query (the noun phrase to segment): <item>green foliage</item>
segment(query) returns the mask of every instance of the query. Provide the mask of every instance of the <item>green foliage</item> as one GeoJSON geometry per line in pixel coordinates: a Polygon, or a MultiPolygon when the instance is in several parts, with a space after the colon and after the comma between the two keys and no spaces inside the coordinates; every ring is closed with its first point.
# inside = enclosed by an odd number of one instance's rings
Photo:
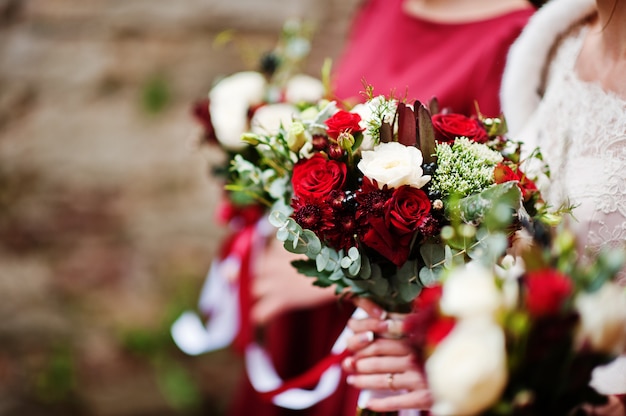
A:
{"type": "Polygon", "coordinates": [[[142,108],[149,114],[158,114],[165,110],[171,101],[171,92],[169,86],[164,77],[160,76],[153,76],[146,81],[142,88],[141,99],[142,108]]]}
{"type": "Polygon", "coordinates": [[[38,398],[47,403],[56,403],[64,401],[75,392],[76,386],[76,370],[72,352],[68,345],[53,348],[47,358],[45,365],[37,375],[36,382],[36,389],[38,398]]]}

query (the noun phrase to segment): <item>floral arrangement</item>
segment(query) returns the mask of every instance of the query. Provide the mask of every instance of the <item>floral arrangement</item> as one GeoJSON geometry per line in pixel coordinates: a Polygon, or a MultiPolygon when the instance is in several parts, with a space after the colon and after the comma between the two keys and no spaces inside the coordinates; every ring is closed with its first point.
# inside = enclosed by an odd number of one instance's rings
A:
{"type": "MultiPolygon", "coordinates": [[[[467,116],[440,112],[435,99],[427,106],[419,102],[409,105],[392,97],[374,96],[372,87],[367,87],[367,102],[348,110],[340,108],[336,102],[323,100],[292,115],[292,119],[270,134],[248,133],[242,139],[257,149],[258,157],[254,162],[239,156],[233,159],[232,170],[237,177],[226,189],[241,191],[273,208],[269,221],[278,228],[277,236],[289,251],[306,255],[307,259],[293,261],[294,265],[301,273],[315,278],[315,284],[323,286],[335,285],[337,292],[370,297],[390,310],[400,310],[407,307],[423,288],[436,282],[442,270],[455,258],[468,258],[483,252],[493,244],[508,244],[508,240],[495,239],[487,232],[480,234],[467,232],[461,238],[442,240],[441,233],[448,224],[458,222],[473,230],[489,216],[510,224],[515,217],[518,221],[546,213],[536,188],[520,169],[520,143],[505,138],[506,126],[502,119],[467,116]],[[506,210],[492,211],[495,199],[509,203],[506,210]]],[[[511,224],[511,233],[519,225],[511,224]]]]}
{"type": "MultiPolygon", "coordinates": [[[[271,132],[276,130],[282,122],[290,120],[292,113],[297,112],[299,108],[315,103],[323,97],[327,88],[321,80],[301,73],[301,67],[310,51],[311,25],[295,20],[288,20],[284,25],[276,46],[270,51],[257,58],[259,70],[249,70],[235,73],[219,79],[215,82],[207,97],[196,101],[191,112],[201,129],[200,142],[212,149],[217,147],[224,156],[222,163],[212,167],[212,174],[229,182],[233,180],[229,168],[234,157],[238,155],[254,163],[257,157],[256,150],[240,139],[245,132],[271,132]]],[[[258,212],[267,209],[251,199],[245,193],[227,192],[227,198],[235,212],[252,205],[258,212]]],[[[224,33],[223,37],[233,37],[224,33]]]]}
{"type": "Polygon", "coordinates": [[[441,284],[425,289],[415,303],[415,312],[405,321],[406,329],[424,367],[434,401],[432,413],[436,415],[552,415],[581,414],[583,404],[602,404],[606,399],[589,386],[592,369],[608,362],[624,351],[626,344],[626,291],[611,280],[624,265],[624,253],[620,251],[605,251],[592,261],[580,257],[573,234],[562,226],[551,229],[541,222],[528,224],[525,242],[517,245],[517,256],[505,255],[500,249],[465,264],[458,263],[445,272],[441,284]]]}

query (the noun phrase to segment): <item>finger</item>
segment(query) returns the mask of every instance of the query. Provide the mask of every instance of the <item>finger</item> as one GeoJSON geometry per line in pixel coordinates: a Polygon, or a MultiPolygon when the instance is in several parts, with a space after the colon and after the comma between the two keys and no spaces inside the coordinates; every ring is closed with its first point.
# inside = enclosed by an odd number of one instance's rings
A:
{"type": "Polygon", "coordinates": [[[357,333],[371,331],[377,333],[383,333],[388,331],[388,324],[384,321],[378,319],[372,318],[366,318],[362,319],[350,319],[348,322],[348,326],[353,332],[357,333]]]}
{"type": "Polygon", "coordinates": [[[373,411],[380,412],[386,412],[395,411],[401,409],[416,409],[427,410],[432,406],[433,402],[431,393],[426,389],[419,389],[421,390],[416,390],[389,396],[384,398],[373,398],[368,401],[367,408],[373,411]]]}
{"type": "Polygon", "coordinates": [[[412,354],[414,352],[405,340],[378,338],[368,345],[356,352],[355,355],[358,358],[382,356],[403,356],[412,354]]]}
{"type": "Polygon", "coordinates": [[[356,333],[352,336],[347,339],[346,344],[347,350],[355,352],[361,350],[374,341],[374,333],[371,331],[362,332],[356,333]]]}
{"type": "Polygon", "coordinates": [[[355,357],[355,365],[354,363],[355,372],[359,374],[374,374],[397,373],[401,373],[403,372],[412,365],[413,359],[409,354],[404,356],[373,357],[361,358],[355,357]]]}
{"type": "Polygon", "coordinates": [[[255,303],[252,307],[250,312],[251,314],[251,318],[254,324],[259,326],[264,325],[277,316],[281,314],[286,306],[284,303],[277,302],[267,298],[266,296],[255,303]]]}
{"type": "Polygon", "coordinates": [[[353,302],[356,306],[364,310],[370,317],[375,318],[382,320],[385,320],[387,316],[387,311],[386,311],[378,305],[369,299],[360,297],[356,297],[353,302]]]}
{"type": "Polygon", "coordinates": [[[427,389],[426,383],[423,378],[417,374],[417,372],[409,371],[411,372],[395,373],[363,374],[358,373],[349,375],[346,379],[347,383],[352,386],[359,389],[378,390],[388,390],[392,391],[405,390],[410,391],[423,390],[427,389]]]}

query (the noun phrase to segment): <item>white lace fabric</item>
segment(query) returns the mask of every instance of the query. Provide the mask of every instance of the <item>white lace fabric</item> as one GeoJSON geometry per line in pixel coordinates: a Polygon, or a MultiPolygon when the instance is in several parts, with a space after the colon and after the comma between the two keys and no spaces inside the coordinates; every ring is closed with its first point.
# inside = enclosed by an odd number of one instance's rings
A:
{"type": "MultiPolygon", "coordinates": [[[[579,27],[563,40],[549,68],[544,96],[531,122],[520,138],[533,146],[539,146],[550,168],[550,181],[541,189],[549,203],[556,207],[567,201],[576,206],[573,212],[577,220],[573,224],[585,250],[594,253],[605,246],[626,247],[626,101],[613,93],[604,91],[599,84],[582,81],[575,72],[575,64],[582,46],[587,27],[579,27]]],[[[624,284],[626,273],[622,273],[621,280],[624,284]]]]}

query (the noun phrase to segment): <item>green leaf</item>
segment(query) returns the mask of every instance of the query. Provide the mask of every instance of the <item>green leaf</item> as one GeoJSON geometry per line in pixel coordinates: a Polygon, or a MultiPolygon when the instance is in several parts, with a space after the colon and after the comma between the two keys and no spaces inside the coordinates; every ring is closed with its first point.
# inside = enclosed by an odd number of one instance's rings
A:
{"type": "Polygon", "coordinates": [[[431,243],[427,243],[420,246],[420,254],[423,260],[426,267],[431,268],[436,264],[441,263],[446,257],[446,253],[443,245],[431,243]]]}
{"type": "Polygon", "coordinates": [[[424,267],[420,270],[419,275],[419,279],[424,287],[431,287],[439,282],[440,275],[443,268],[440,265],[439,267],[433,268],[424,267]]]}
{"type": "Polygon", "coordinates": [[[340,266],[345,269],[347,269],[353,264],[353,260],[350,257],[346,256],[347,257],[343,257],[340,262],[340,266]]]}
{"type": "Polygon", "coordinates": [[[328,249],[324,247],[316,257],[315,262],[316,260],[317,270],[320,272],[326,269],[330,259],[330,253],[328,249]]]}
{"type": "Polygon", "coordinates": [[[287,248],[287,244],[289,240],[290,234],[288,229],[284,226],[280,228],[279,228],[276,233],[276,237],[279,241],[284,242],[285,242],[285,248],[287,248]]]}
{"type": "Polygon", "coordinates": [[[308,246],[307,255],[312,258],[320,252],[322,248],[321,242],[315,233],[310,230],[306,229],[302,232],[302,237],[308,242],[308,246]]]}
{"type": "Polygon", "coordinates": [[[279,211],[274,211],[268,216],[268,220],[271,225],[277,228],[283,227],[286,226],[286,221],[287,223],[288,218],[285,214],[279,211]]]}
{"type": "Polygon", "coordinates": [[[361,264],[359,276],[362,279],[368,279],[370,278],[372,274],[372,270],[370,262],[368,257],[362,255],[361,260],[361,264]]]}
{"type": "Polygon", "coordinates": [[[464,222],[469,223],[481,222],[485,218],[493,222],[495,227],[501,227],[511,222],[513,216],[511,210],[516,211],[520,208],[522,202],[520,189],[515,182],[507,182],[500,184],[494,185],[477,194],[475,194],[456,200],[451,199],[446,206],[446,217],[454,219],[459,219],[464,222]]]}
{"type": "Polygon", "coordinates": [[[357,276],[359,273],[361,269],[361,262],[359,261],[354,261],[350,266],[348,269],[350,276],[357,276]]]}
{"type": "Polygon", "coordinates": [[[314,260],[295,260],[291,262],[291,263],[298,272],[299,273],[305,276],[312,277],[316,278],[314,285],[322,287],[329,287],[335,283],[328,279],[328,274],[318,271],[314,260]]]}

